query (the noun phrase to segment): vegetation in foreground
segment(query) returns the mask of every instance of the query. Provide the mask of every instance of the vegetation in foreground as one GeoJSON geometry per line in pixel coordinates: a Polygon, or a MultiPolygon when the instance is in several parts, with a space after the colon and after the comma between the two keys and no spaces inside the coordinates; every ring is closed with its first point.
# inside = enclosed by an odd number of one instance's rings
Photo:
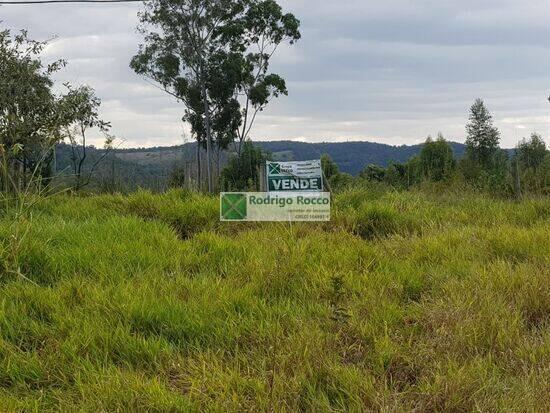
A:
{"type": "Polygon", "coordinates": [[[349,190],[336,196],[333,221],[325,224],[219,224],[216,198],[175,191],[160,196],[141,191],[129,196],[53,197],[35,207],[31,215],[2,217],[2,274],[0,280],[0,411],[547,411],[550,407],[550,242],[550,199],[513,202],[473,196],[435,196],[417,192],[387,192],[374,186],[366,191],[349,190]]]}

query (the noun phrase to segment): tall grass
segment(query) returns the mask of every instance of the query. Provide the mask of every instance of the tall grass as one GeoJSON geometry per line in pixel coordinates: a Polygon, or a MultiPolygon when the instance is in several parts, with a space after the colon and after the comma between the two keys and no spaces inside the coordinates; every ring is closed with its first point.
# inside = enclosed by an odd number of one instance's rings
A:
{"type": "MultiPolygon", "coordinates": [[[[449,197],[416,193],[349,191],[336,196],[332,222],[325,224],[220,224],[216,199],[176,190],[161,196],[142,191],[128,196],[54,197],[33,208],[33,222],[17,253],[21,271],[32,283],[13,276],[0,279],[0,411],[500,411],[547,411],[550,407],[550,208],[549,199],[527,200],[517,203],[471,196],[449,197]]],[[[10,220],[0,221],[0,234],[9,235],[10,220]]]]}

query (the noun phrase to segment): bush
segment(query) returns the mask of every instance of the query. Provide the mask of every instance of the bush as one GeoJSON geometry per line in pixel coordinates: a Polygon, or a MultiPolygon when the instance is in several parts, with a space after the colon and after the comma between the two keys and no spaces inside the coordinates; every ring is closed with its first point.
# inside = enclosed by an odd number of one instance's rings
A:
{"type": "Polygon", "coordinates": [[[365,206],[358,212],[354,230],[357,235],[364,239],[372,240],[373,239],[386,237],[397,233],[404,234],[409,234],[413,231],[413,226],[409,220],[390,206],[384,205],[372,205],[370,206],[365,206]]]}

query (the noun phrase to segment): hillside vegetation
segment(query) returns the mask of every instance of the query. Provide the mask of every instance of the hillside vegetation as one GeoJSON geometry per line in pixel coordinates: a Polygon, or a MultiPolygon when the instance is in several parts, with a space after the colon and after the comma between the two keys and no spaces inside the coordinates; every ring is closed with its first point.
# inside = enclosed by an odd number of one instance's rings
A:
{"type": "MultiPolygon", "coordinates": [[[[99,164],[93,178],[93,186],[101,187],[114,180],[119,190],[131,191],[141,187],[156,191],[167,187],[170,174],[177,166],[196,169],[196,143],[188,143],[178,146],[150,148],[116,149],[109,155],[105,161],[99,164]]],[[[255,142],[256,145],[269,154],[269,158],[275,160],[304,160],[319,159],[321,155],[328,154],[339,166],[342,172],[358,175],[369,163],[385,167],[392,162],[403,163],[421,152],[422,145],[406,146],[393,146],[370,142],[312,143],[285,141],[273,141],[271,142],[255,142]]],[[[56,172],[62,175],[70,175],[73,170],[72,154],[70,145],[61,143],[56,148],[57,153],[56,172]]],[[[91,166],[104,154],[106,150],[88,147],[88,156],[84,163],[84,170],[88,171],[91,166]]],[[[464,155],[464,145],[452,142],[452,146],[456,157],[464,155]]],[[[226,165],[232,149],[221,151],[220,161],[222,168],[226,165]]]]}
{"type": "Polygon", "coordinates": [[[437,196],[417,191],[397,192],[373,188],[366,190],[348,190],[336,196],[332,222],[315,224],[220,224],[217,198],[176,191],[158,195],[140,191],[129,196],[53,197],[37,205],[23,219],[4,216],[0,222],[3,271],[0,278],[0,411],[265,411],[549,411],[550,398],[550,199],[528,199],[518,203],[465,194],[437,196]]]}

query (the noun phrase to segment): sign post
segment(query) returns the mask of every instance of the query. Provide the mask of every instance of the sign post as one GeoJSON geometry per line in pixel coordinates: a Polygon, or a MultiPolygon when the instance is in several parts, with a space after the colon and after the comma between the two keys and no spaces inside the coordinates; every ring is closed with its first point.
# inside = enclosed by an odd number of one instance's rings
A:
{"type": "Polygon", "coordinates": [[[284,222],[303,221],[307,222],[320,221],[330,221],[330,212],[331,196],[330,192],[323,192],[323,176],[320,159],[311,161],[283,162],[268,161],[259,168],[258,172],[260,176],[260,192],[220,193],[220,220],[225,222],[254,221],[277,221],[284,222]]]}

